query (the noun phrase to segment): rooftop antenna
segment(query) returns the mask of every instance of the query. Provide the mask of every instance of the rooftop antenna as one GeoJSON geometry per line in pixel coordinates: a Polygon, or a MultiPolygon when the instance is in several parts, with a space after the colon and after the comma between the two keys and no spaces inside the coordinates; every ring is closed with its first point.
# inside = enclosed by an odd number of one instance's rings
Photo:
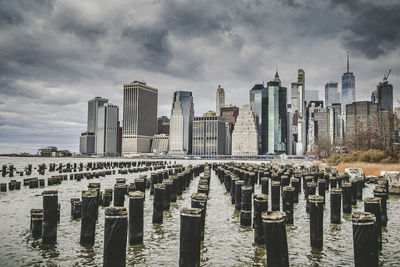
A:
{"type": "Polygon", "coordinates": [[[347,73],[349,73],[349,51],[347,51],[347,73]]]}

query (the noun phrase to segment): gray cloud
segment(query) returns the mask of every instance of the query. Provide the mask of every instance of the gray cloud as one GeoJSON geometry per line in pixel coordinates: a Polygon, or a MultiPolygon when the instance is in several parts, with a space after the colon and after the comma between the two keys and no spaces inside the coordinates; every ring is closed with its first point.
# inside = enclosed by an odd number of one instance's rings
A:
{"type": "Polygon", "coordinates": [[[352,70],[356,75],[357,97],[366,100],[387,68],[393,68],[392,82],[397,86],[399,82],[398,44],[400,40],[399,19],[400,4],[395,0],[374,1],[370,0],[345,1],[341,0],[302,0],[178,1],[118,0],[111,2],[104,0],[92,2],[82,1],[43,0],[39,1],[3,0],[0,7],[0,152],[32,150],[44,145],[60,144],[77,152],[80,132],[85,131],[87,100],[102,95],[122,108],[122,84],[135,80],[144,80],[159,89],[159,115],[169,115],[173,90],[193,90],[196,111],[198,115],[214,107],[215,90],[219,83],[227,90],[227,102],[238,105],[248,102],[248,91],[253,84],[272,79],[277,66],[284,85],[290,88],[290,82],[295,81],[298,67],[306,70],[307,89],[321,90],[327,81],[338,80],[345,69],[345,52],[350,49],[352,70]]]}

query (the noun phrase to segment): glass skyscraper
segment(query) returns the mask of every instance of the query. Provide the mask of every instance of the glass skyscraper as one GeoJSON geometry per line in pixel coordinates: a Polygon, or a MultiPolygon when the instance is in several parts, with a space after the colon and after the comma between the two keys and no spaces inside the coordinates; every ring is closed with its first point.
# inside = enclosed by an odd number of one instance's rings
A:
{"type": "Polygon", "coordinates": [[[170,125],[170,153],[178,152],[191,153],[192,147],[192,129],[194,114],[194,108],[193,101],[192,92],[188,91],[175,91],[173,99],[173,104],[171,112],[170,125]]]}
{"type": "Polygon", "coordinates": [[[274,81],[268,82],[267,87],[267,120],[266,124],[267,130],[267,141],[266,146],[263,147],[264,149],[263,153],[273,154],[286,153],[287,129],[287,115],[286,104],[287,90],[285,87],[281,87],[281,84],[278,73],[276,73],[274,81]]]}
{"type": "Polygon", "coordinates": [[[267,132],[267,124],[268,120],[267,113],[268,115],[267,106],[267,88],[265,88],[263,84],[255,84],[253,88],[250,91],[250,104],[251,110],[255,113],[256,117],[257,126],[259,142],[259,150],[261,154],[264,154],[266,150],[265,148],[268,141],[267,138],[268,133],[267,132]]]}
{"type": "Polygon", "coordinates": [[[352,72],[349,71],[349,56],[347,53],[347,72],[343,74],[342,79],[341,103],[342,105],[342,112],[346,112],[346,105],[355,102],[356,97],[355,90],[355,77],[352,72]]]}

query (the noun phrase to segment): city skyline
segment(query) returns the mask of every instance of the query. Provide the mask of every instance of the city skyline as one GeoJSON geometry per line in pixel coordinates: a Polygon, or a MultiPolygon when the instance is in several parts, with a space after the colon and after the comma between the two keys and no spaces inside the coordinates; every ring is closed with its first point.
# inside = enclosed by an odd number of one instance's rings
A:
{"type": "Polygon", "coordinates": [[[196,116],[215,107],[215,89],[220,84],[225,90],[225,102],[240,107],[248,102],[248,93],[254,84],[272,80],[277,64],[282,86],[289,88],[296,78],[298,68],[306,71],[306,90],[319,90],[319,99],[324,99],[324,85],[329,81],[341,82],[341,76],[346,70],[346,52],[351,51],[351,71],[356,77],[356,101],[367,100],[388,69],[394,70],[389,79],[393,87],[394,107],[399,97],[398,26],[398,13],[400,5],[394,1],[381,1],[377,4],[370,1],[352,1],[351,5],[338,1],[321,1],[309,7],[308,1],[274,1],[264,4],[258,1],[250,1],[246,4],[232,3],[212,3],[213,9],[209,10],[210,3],[171,2],[171,4],[141,2],[136,5],[123,1],[117,1],[113,7],[92,3],[81,6],[79,2],[23,4],[18,1],[5,2],[1,15],[2,19],[0,35],[4,41],[0,45],[2,58],[0,80],[0,153],[34,152],[40,147],[52,145],[75,152],[79,151],[79,134],[87,128],[87,101],[97,96],[105,97],[120,107],[119,117],[122,118],[122,84],[141,79],[159,89],[158,116],[170,114],[172,93],[183,89],[193,92],[196,116]],[[146,20],[132,21],[131,12],[144,12],[146,20]],[[378,17],[384,14],[388,19],[382,22],[378,17]],[[362,28],[371,29],[367,34],[362,28]],[[393,31],[382,31],[389,27],[393,31]]]}

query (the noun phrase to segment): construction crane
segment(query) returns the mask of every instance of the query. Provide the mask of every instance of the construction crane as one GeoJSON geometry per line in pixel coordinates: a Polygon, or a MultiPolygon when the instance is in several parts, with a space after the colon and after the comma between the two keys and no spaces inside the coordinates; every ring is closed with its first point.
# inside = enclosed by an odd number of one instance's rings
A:
{"type": "Polygon", "coordinates": [[[386,82],[387,82],[389,76],[391,72],[391,69],[389,69],[388,73],[385,75],[384,73],[383,81],[386,82]]]}

